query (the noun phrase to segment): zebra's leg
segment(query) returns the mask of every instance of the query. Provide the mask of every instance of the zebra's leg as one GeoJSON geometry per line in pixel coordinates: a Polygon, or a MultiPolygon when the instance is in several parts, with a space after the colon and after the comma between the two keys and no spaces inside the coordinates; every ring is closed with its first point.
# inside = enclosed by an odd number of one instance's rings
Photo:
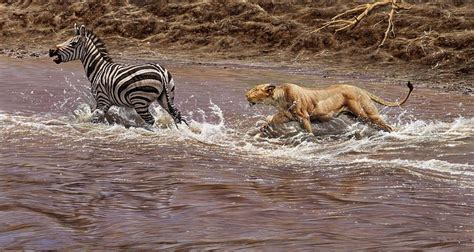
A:
{"type": "Polygon", "coordinates": [[[96,108],[94,110],[92,114],[91,122],[94,123],[98,123],[103,122],[105,118],[105,114],[107,113],[111,106],[110,104],[98,104],[96,108]]]}
{"type": "Polygon", "coordinates": [[[135,110],[138,114],[149,126],[153,126],[155,122],[155,120],[154,118],[149,111],[149,104],[143,104],[139,103],[141,104],[134,104],[134,108],[135,110]]]}

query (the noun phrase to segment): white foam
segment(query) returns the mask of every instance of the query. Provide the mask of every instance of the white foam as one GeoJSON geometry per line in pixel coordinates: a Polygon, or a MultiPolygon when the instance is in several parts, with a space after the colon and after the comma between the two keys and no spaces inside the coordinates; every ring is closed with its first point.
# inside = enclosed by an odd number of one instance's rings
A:
{"type": "Polygon", "coordinates": [[[302,132],[297,124],[290,124],[274,130],[281,136],[263,136],[252,125],[244,123],[239,128],[226,122],[222,109],[211,101],[206,111],[199,108],[186,114],[191,126],[194,130],[181,126],[177,130],[171,119],[158,105],[151,111],[157,119],[158,127],[152,132],[140,127],[138,116],[132,109],[112,108],[109,114],[121,124],[89,124],[92,114],[89,104],[81,104],[68,116],[46,115],[24,116],[9,114],[4,112],[0,112],[0,129],[2,138],[6,131],[12,133],[17,132],[22,135],[33,134],[60,135],[64,138],[75,140],[84,139],[91,142],[101,139],[111,142],[138,142],[151,145],[162,143],[176,146],[181,149],[183,145],[214,145],[225,152],[235,154],[241,158],[266,163],[294,164],[315,169],[323,165],[325,169],[343,169],[358,164],[377,164],[383,167],[408,167],[410,172],[423,174],[429,177],[436,177],[432,173],[468,177],[472,180],[474,173],[474,165],[466,163],[456,163],[441,160],[439,155],[427,153],[427,160],[417,160],[398,155],[408,148],[414,149],[422,148],[426,145],[436,148],[456,148],[465,144],[474,138],[474,118],[459,117],[451,121],[431,121],[415,120],[404,122],[399,117],[395,132],[389,133],[374,130],[365,124],[348,122],[343,120],[330,124],[318,125],[314,127],[320,135],[316,138],[302,132]],[[394,153],[397,155],[385,155],[384,153],[394,153]],[[377,154],[383,158],[377,159],[377,154]]]}
{"type": "Polygon", "coordinates": [[[400,168],[402,167],[406,169],[411,173],[423,177],[429,177],[444,181],[455,180],[461,183],[465,186],[474,188],[474,165],[467,164],[453,163],[442,160],[433,159],[425,160],[406,160],[402,159],[382,160],[377,160],[366,158],[357,159],[352,162],[355,164],[363,164],[367,163],[379,165],[383,167],[395,167],[400,168]],[[436,174],[429,174],[434,172],[436,174]]]}

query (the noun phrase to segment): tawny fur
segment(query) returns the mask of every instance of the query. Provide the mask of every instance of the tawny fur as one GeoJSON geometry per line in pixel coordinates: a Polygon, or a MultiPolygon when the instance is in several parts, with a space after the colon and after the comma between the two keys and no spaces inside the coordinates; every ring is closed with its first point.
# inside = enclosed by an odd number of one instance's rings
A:
{"type": "Polygon", "coordinates": [[[365,121],[371,122],[382,129],[389,132],[393,131],[393,128],[385,123],[382,119],[373,101],[386,106],[400,106],[405,103],[413,90],[413,86],[408,82],[409,91],[405,98],[400,102],[388,102],[360,88],[350,85],[336,85],[321,89],[304,88],[294,84],[284,84],[277,86],[269,84],[261,84],[256,86],[246,93],[246,97],[250,104],[264,104],[273,106],[279,109],[277,113],[267,118],[267,124],[262,126],[261,130],[265,130],[269,125],[277,125],[292,121],[298,121],[307,132],[313,133],[312,129],[311,122],[324,121],[328,121],[345,112],[349,113],[365,121]]]}

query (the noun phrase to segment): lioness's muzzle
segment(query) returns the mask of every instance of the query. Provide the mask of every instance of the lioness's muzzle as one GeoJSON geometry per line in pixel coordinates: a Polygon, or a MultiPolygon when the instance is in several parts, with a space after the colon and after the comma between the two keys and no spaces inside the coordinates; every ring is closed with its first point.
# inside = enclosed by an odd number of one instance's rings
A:
{"type": "Polygon", "coordinates": [[[248,101],[250,106],[252,106],[256,104],[255,102],[251,101],[251,98],[246,94],[247,101],[248,101]]]}

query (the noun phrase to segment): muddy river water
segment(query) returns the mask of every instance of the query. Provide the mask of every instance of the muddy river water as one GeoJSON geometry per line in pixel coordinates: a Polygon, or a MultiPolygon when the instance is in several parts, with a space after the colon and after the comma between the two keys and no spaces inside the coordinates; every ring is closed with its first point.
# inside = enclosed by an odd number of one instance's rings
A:
{"type": "Polygon", "coordinates": [[[337,249],[474,249],[474,97],[417,87],[406,105],[401,108],[379,108],[386,121],[397,129],[394,133],[380,132],[360,122],[342,117],[332,122],[315,125],[316,137],[301,133],[297,125],[289,124],[262,136],[256,129],[256,123],[275,111],[263,106],[249,107],[242,94],[253,85],[264,82],[292,82],[307,86],[324,86],[341,83],[353,83],[389,100],[400,98],[408,91],[403,82],[389,82],[368,76],[340,76],[293,68],[254,67],[227,65],[196,65],[168,62],[160,62],[174,74],[177,87],[177,106],[201,133],[197,134],[185,128],[165,127],[169,119],[156,104],[153,112],[158,120],[155,132],[140,128],[140,121],[135,113],[127,109],[112,108],[109,118],[114,124],[89,124],[91,99],[89,84],[79,63],[55,64],[48,59],[28,60],[0,58],[0,248],[53,249],[277,249],[285,250],[337,249]]]}

